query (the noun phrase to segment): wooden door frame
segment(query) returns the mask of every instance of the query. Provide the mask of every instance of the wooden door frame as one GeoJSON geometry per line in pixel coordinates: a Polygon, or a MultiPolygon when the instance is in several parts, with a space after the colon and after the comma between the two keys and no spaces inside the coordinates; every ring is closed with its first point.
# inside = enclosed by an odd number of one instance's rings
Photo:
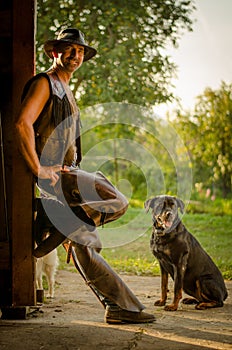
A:
{"type": "MultiPolygon", "coordinates": [[[[4,20],[2,25],[0,25],[0,37],[4,36],[7,46],[10,50],[10,56],[11,58],[7,74],[5,75],[7,92],[6,93],[7,99],[2,104],[2,120],[4,156],[6,187],[7,211],[7,224],[9,235],[9,242],[6,240],[4,244],[9,247],[9,259],[0,264],[0,282],[3,289],[0,293],[8,293],[9,297],[6,299],[0,297],[0,307],[11,307],[15,308],[25,306],[35,305],[36,301],[35,284],[35,260],[32,255],[33,244],[33,204],[34,192],[33,177],[24,160],[18,150],[15,138],[14,126],[21,101],[21,96],[24,85],[28,79],[32,77],[35,73],[35,44],[36,22],[36,0],[14,0],[9,3],[9,8],[0,8],[0,15],[4,20]],[[3,275],[8,271],[7,276],[7,283],[3,275]]],[[[6,214],[1,212],[1,218],[6,214]]],[[[4,237],[3,233],[0,237],[4,237]]]]}

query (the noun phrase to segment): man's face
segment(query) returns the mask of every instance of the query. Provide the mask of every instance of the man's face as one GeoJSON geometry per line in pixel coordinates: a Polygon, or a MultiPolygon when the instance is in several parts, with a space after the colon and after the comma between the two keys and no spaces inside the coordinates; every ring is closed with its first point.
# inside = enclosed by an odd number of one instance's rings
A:
{"type": "Polygon", "coordinates": [[[84,47],[80,45],[76,44],[63,44],[56,48],[57,60],[57,64],[61,65],[62,67],[72,73],[76,70],[82,65],[84,57],[84,47]]]}

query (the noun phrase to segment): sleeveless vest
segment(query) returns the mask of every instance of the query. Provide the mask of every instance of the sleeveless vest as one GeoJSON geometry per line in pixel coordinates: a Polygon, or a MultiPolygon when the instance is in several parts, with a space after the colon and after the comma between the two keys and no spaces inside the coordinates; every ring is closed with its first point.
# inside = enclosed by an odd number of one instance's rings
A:
{"type": "Polygon", "coordinates": [[[64,88],[56,73],[40,73],[31,79],[25,86],[22,98],[24,98],[32,82],[38,79],[42,76],[48,79],[50,91],[50,97],[34,125],[36,149],[41,165],[45,165],[50,166],[58,164],[72,166],[76,166],[81,162],[80,123],[79,111],[74,100],[70,101],[64,88]]]}

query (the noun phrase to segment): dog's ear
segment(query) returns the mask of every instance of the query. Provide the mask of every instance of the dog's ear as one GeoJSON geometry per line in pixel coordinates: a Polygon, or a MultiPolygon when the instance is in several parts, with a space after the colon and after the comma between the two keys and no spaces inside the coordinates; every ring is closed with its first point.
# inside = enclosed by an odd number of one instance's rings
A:
{"type": "Polygon", "coordinates": [[[177,198],[176,199],[178,209],[179,207],[182,214],[184,213],[184,207],[185,207],[184,203],[181,199],[177,198]]]}
{"type": "Polygon", "coordinates": [[[154,198],[147,200],[144,204],[144,205],[146,212],[148,212],[150,208],[154,208],[154,205],[158,198],[159,197],[154,197],[154,198]]]}

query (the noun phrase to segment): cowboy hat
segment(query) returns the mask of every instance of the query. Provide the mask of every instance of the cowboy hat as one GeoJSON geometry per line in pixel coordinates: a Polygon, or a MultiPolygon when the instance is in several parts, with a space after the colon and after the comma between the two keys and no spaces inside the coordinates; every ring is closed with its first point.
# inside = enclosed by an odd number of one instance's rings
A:
{"type": "Polygon", "coordinates": [[[86,61],[90,59],[94,56],[95,56],[97,52],[94,48],[87,45],[86,44],[84,40],[84,34],[79,30],[71,28],[63,30],[59,33],[57,39],[51,40],[46,41],[44,45],[44,50],[47,55],[49,58],[53,58],[52,52],[53,52],[55,47],[60,43],[64,43],[77,44],[83,46],[85,50],[84,51],[84,60],[82,61],[86,61]]]}

